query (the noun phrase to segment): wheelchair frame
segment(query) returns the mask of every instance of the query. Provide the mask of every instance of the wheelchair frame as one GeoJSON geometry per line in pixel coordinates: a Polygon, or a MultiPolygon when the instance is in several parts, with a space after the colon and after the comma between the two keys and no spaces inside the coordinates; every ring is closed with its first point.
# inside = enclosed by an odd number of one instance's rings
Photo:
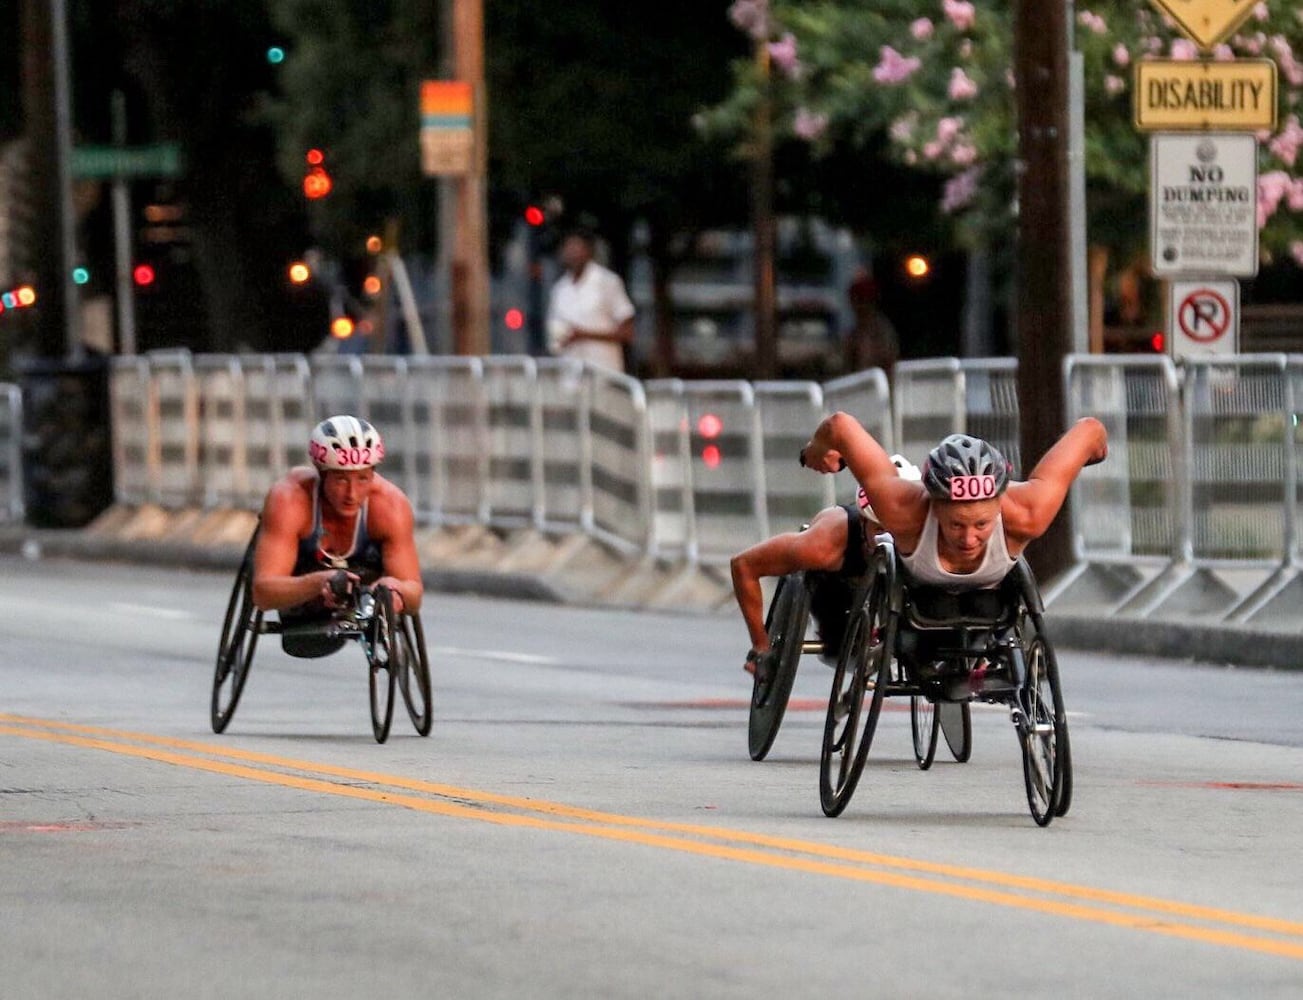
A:
{"type": "Polygon", "coordinates": [[[225,614],[214,673],[210,707],[211,726],[216,734],[224,732],[237,708],[250,671],[259,636],[266,634],[296,634],[333,639],[355,640],[362,646],[367,663],[372,724],[376,741],[384,744],[390,732],[396,686],[400,689],[410,718],[419,736],[428,736],[433,722],[430,673],[423,628],[419,613],[394,612],[391,592],[383,586],[361,594],[342,613],[322,623],[285,626],[281,621],[268,621],[252,600],[253,559],[259,533],[256,528],[242,557],[225,614]]]}
{"type": "MultiPolygon", "coordinates": [[[[813,577],[822,575],[798,571],[780,578],[767,612],[766,625],[772,651],[757,664],[749,712],[748,747],[751,758],[759,762],[767,756],[781,726],[802,654],[824,656],[826,649],[824,641],[805,639],[812,601],[812,588],[817,585],[813,577]]],[[[971,712],[967,702],[935,705],[920,695],[911,698],[911,724],[916,762],[921,769],[927,770],[934,760],[939,735],[943,735],[953,758],[962,764],[970,758],[972,746],[971,712]]]]}
{"type": "Polygon", "coordinates": [[[832,683],[821,754],[820,799],[825,814],[839,816],[852,797],[867,758],[884,697],[907,696],[939,706],[980,701],[1008,706],[1022,749],[1025,791],[1033,819],[1042,827],[1068,812],[1072,791],[1071,755],[1066,717],[1056,658],[1045,633],[1041,595],[1028,565],[1021,557],[999,588],[1003,601],[999,616],[965,615],[929,619],[918,606],[919,597],[936,589],[909,583],[889,535],[879,535],[868,573],[859,591],[832,683]],[[917,649],[902,655],[902,638],[921,640],[930,655],[920,659],[917,649]]]}

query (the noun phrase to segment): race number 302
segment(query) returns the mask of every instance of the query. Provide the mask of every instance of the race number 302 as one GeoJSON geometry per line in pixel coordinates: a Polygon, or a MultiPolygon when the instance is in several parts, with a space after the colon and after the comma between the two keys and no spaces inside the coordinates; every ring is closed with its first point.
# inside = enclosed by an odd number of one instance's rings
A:
{"type": "Polygon", "coordinates": [[[950,481],[950,500],[971,500],[990,499],[996,495],[996,480],[994,475],[972,475],[968,476],[953,476],[950,481]]]}

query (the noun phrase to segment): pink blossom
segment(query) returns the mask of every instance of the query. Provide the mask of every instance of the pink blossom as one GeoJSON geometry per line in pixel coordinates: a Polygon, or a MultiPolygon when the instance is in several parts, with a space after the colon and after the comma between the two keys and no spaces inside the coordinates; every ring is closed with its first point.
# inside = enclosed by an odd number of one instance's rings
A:
{"type": "Polygon", "coordinates": [[[930,141],[922,146],[922,153],[925,159],[932,161],[939,159],[943,151],[943,145],[937,141],[930,141]]]}
{"type": "Polygon", "coordinates": [[[955,165],[963,167],[971,166],[977,159],[977,148],[969,142],[961,142],[955,144],[950,151],[950,159],[955,165]]]}
{"type": "Polygon", "coordinates": [[[1174,60],[1183,61],[1193,60],[1198,58],[1198,47],[1192,42],[1183,38],[1177,38],[1172,41],[1170,48],[1170,55],[1174,60]]]}
{"type": "Polygon", "coordinates": [[[910,26],[910,33],[915,40],[924,41],[932,37],[934,29],[933,21],[926,17],[920,17],[912,22],[910,26]]]}
{"type": "Polygon", "coordinates": [[[1104,84],[1106,92],[1111,96],[1115,96],[1123,91],[1126,87],[1126,83],[1123,78],[1110,74],[1105,76],[1104,84]]]}
{"type": "Polygon", "coordinates": [[[728,11],[729,18],[736,27],[758,41],[766,38],[769,33],[769,19],[768,0],[734,0],[728,11]]]}
{"type": "Polygon", "coordinates": [[[1261,39],[1255,36],[1251,36],[1240,40],[1240,46],[1248,53],[1252,55],[1259,55],[1262,51],[1263,44],[1261,39]]]}
{"type": "Polygon", "coordinates": [[[1297,240],[1290,243],[1289,251],[1296,263],[1303,268],[1303,240],[1297,240]]]}
{"type": "Polygon", "coordinates": [[[949,98],[956,101],[972,99],[978,94],[978,85],[959,67],[952,68],[948,89],[949,98]]]}
{"type": "Polygon", "coordinates": [[[1285,126],[1281,131],[1269,144],[1269,150],[1288,166],[1294,166],[1300,149],[1303,145],[1303,130],[1300,126],[1298,115],[1290,115],[1285,126]]]}
{"type": "Polygon", "coordinates": [[[1107,25],[1103,17],[1090,11],[1083,11],[1078,14],[1078,22],[1096,34],[1102,35],[1107,33],[1107,25]]]}
{"type": "Polygon", "coordinates": [[[788,32],[778,41],[769,43],[767,47],[770,59],[775,66],[786,76],[793,79],[799,77],[801,69],[797,53],[797,44],[793,33],[788,32]]]}
{"type": "Polygon", "coordinates": [[[916,57],[905,57],[890,46],[881,46],[880,51],[880,62],[872,71],[873,79],[879,83],[891,85],[903,82],[920,68],[921,60],[916,57]]]}
{"type": "Polygon", "coordinates": [[[1144,40],[1144,48],[1151,53],[1157,53],[1161,51],[1163,47],[1162,39],[1156,36],[1151,36],[1144,40]]]}
{"type": "Polygon", "coordinates": [[[1126,67],[1130,61],[1130,54],[1125,44],[1119,43],[1113,48],[1112,57],[1115,64],[1120,67],[1126,67]]]}
{"type": "Polygon", "coordinates": [[[1215,61],[1232,61],[1235,57],[1234,53],[1230,46],[1225,44],[1218,44],[1213,51],[1213,57],[1215,61]]]}
{"type": "Polygon", "coordinates": [[[1259,22],[1263,22],[1267,20],[1269,16],[1269,11],[1265,2],[1259,2],[1254,6],[1253,13],[1253,17],[1259,22]]]}
{"type": "Polygon", "coordinates": [[[903,158],[905,163],[912,166],[916,164],[918,157],[913,149],[905,151],[903,158]]]}
{"type": "Polygon", "coordinates": [[[1259,229],[1263,228],[1271,216],[1276,212],[1282,199],[1292,191],[1293,179],[1283,171],[1272,171],[1259,176],[1257,191],[1257,219],[1259,229]]]}
{"type": "Polygon", "coordinates": [[[980,176],[980,168],[971,168],[949,179],[944,186],[943,197],[941,205],[942,210],[947,213],[953,213],[969,205],[977,193],[977,183],[980,176]]]}
{"type": "Polygon", "coordinates": [[[804,140],[811,142],[818,139],[826,130],[828,123],[828,119],[826,115],[802,107],[797,109],[794,117],[793,128],[795,135],[804,140]]]}
{"type": "Polygon", "coordinates": [[[908,143],[912,138],[917,122],[917,116],[912,112],[892,122],[888,132],[893,141],[903,145],[908,143]]]}
{"type": "Polygon", "coordinates": [[[965,0],[942,0],[942,7],[944,15],[958,31],[965,32],[971,29],[975,20],[975,9],[974,4],[965,0]]]}
{"type": "Polygon", "coordinates": [[[1294,179],[1290,190],[1287,197],[1287,204],[1290,211],[1295,212],[1303,211],[1303,177],[1294,179]]]}
{"type": "Polygon", "coordinates": [[[943,117],[938,121],[936,133],[939,141],[944,144],[950,144],[960,132],[964,124],[964,118],[955,116],[943,117]]]}

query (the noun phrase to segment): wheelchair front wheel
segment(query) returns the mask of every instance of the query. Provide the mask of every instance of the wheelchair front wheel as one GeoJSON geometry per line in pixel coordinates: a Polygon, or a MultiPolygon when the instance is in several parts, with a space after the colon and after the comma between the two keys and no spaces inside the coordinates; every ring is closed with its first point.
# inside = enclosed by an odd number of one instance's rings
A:
{"type": "Polygon", "coordinates": [[[820,764],[820,796],[823,812],[830,817],[840,816],[854,793],[872,742],[890,674],[894,636],[895,620],[890,611],[890,574],[880,566],[860,604],[852,613],[835,670],[826,717],[820,764]],[[867,709],[864,704],[866,690],[873,683],[867,709]]]}
{"type": "Polygon", "coordinates": [[[1048,644],[1042,636],[1036,634],[1028,643],[1025,654],[1027,676],[1023,700],[1023,714],[1017,727],[1023,751],[1023,767],[1028,804],[1033,818],[1039,826],[1047,826],[1063,806],[1063,794],[1070,786],[1066,717],[1056,663],[1048,644]]]}
{"type": "Polygon", "coordinates": [[[928,770],[933,762],[937,746],[940,723],[940,707],[921,695],[913,695],[910,700],[911,726],[915,759],[920,770],[928,770]]]}
{"type": "Polygon", "coordinates": [[[223,733],[235,712],[248,677],[261,628],[263,613],[254,605],[252,597],[253,553],[257,534],[247,547],[230,596],[222,628],[213,681],[210,705],[210,718],[213,731],[218,734],[223,733]]]}
{"type": "Polygon", "coordinates": [[[389,733],[393,715],[395,682],[402,665],[405,650],[401,637],[402,627],[394,610],[391,592],[385,587],[377,587],[374,592],[375,610],[371,625],[367,651],[370,703],[374,737],[378,743],[385,743],[389,733]]]}
{"type": "Polygon", "coordinates": [[[766,628],[770,642],[770,652],[756,665],[749,716],[748,747],[751,760],[762,761],[771,748],[783,720],[801,657],[810,608],[810,594],[803,571],[786,575],[780,579],[768,610],[766,628]]]}
{"type": "Polygon", "coordinates": [[[432,725],[432,700],[430,672],[423,629],[419,613],[401,616],[402,627],[400,634],[404,650],[401,660],[398,681],[409,716],[416,731],[422,737],[429,735],[432,725]]]}
{"type": "Polygon", "coordinates": [[[945,702],[938,706],[938,716],[942,735],[955,761],[961,763],[966,763],[970,759],[972,747],[972,735],[971,708],[969,702],[945,702]]]}

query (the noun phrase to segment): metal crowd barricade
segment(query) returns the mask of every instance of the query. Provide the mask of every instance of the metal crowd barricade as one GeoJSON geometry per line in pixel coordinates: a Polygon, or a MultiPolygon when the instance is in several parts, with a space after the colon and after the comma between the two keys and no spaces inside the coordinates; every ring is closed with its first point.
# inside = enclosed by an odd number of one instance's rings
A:
{"type": "Polygon", "coordinates": [[[894,450],[920,466],[928,453],[942,437],[966,430],[964,369],[957,358],[902,361],[896,365],[893,375],[891,398],[892,421],[894,433],[894,450]]]}
{"type": "Polygon", "coordinates": [[[591,366],[587,372],[589,407],[588,429],[591,491],[591,524],[586,527],[593,536],[627,553],[653,553],[655,545],[652,506],[652,488],[654,463],[648,417],[649,403],[642,383],[630,377],[591,366]]]}
{"type": "MultiPolygon", "coordinates": [[[[646,412],[651,453],[649,473],[651,493],[651,553],[659,558],[671,559],[680,558],[694,564],[698,559],[692,486],[689,418],[681,379],[661,379],[645,382],[646,412]]],[[[597,421],[599,411],[595,397],[591,419],[597,421]]]]}
{"type": "Polygon", "coordinates": [[[753,387],[746,381],[697,381],[683,383],[690,453],[690,476],[697,557],[704,563],[725,563],[734,553],[764,538],[768,524],[763,476],[763,450],[753,387]]]}
{"type": "Polygon", "coordinates": [[[414,356],[407,359],[409,422],[415,433],[411,449],[414,487],[408,495],[420,524],[462,524],[488,521],[485,487],[488,464],[487,426],[488,409],[483,387],[483,363],[479,357],[414,356]]]}
{"type": "Polygon", "coordinates": [[[203,505],[207,507],[239,506],[244,504],[248,495],[243,373],[238,358],[230,355],[195,355],[193,365],[199,398],[200,432],[199,470],[203,505]]]}
{"type": "Polygon", "coordinates": [[[592,524],[592,486],[589,471],[589,385],[583,362],[573,358],[541,358],[536,361],[536,385],[541,433],[540,449],[542,504],[542,526],[551,530],[571,530],[592,524]]]}
{"type": "Polygon", "coordinates": [[[1180,444],[1182,437],[1179,382],[1176,369],[1168,357],[1143,355],[1099,356],[1075,355],[1064,359],[1064,379],[1068,425],[1085,416],[1097,417],[1110,435],[1107,461],[1084,469],[1076,481],[1070,498],[1074,567],[1045,590],[1046,604],[1055,608],[1074,607],[1108,614],[1125,604],[1181,557],[1180,483],[1184,475],[1180,444]]]}
{"type": "Polygon", "coordinates": [[[364,372],[361,358],[356,355],[317,355],[310,358],[310,366],[312,375],[311,386],[315,422],[332,415],[345,414],[357,415],[365,412],[364,372]]]}
{"type": "MultiPolygon", "coordinates": [[[[891,396],[887,377],[881,369],[873,368],[836,379],[823,385],[824,408],[827,413],[842,411],[854,416],[889,453],[901,451],[893,428],[891,396]]],[[[849,502],[855,499],[857,486],[849,470],[830,477],[834,494],[842,502],[849,502]]],[[[920,465],[922,457],[905,452],[905,457],[920,465]]]]}
{"type": "Polygon", "coordinates": [[[1012,465],[1015,477],[1022,478],[1028,470],[1023,469],[1020,442],[1019,413],[1017,390],[1017,358],[982,358],[960,360],[960,369],[963,375],[964,432],[986,440],[999,449],[1012,465]]]}
{"type": "Polygon", "coordinates": [[[360,407],[355,413],[370,421],[381,433],[386,452],[382,471],[384,476],[400,487],[410,497],[416,485],[415,458],[418,433],[412,422],[409,395],[410,381],[406,357],[391,355],[367,355],[362,358],[361,394],[360,407]]]}
{"type": "Polygon", "coordinates": [[[1268,354],[1184,360],[1184,444],[1188,487],[1182,498],[1182,523],[1187,557],[1162,587],[1152,588],[1135,603],[1138,613],[1218,619],[1230,613],[1284,564],[1293,543],[1293,499],[1286,485],[1293,431],[1286,423],[1292,416],[1285,356],[1268,354]]]}
{"type": "Polygon", "coordinates": [[[483,358],[483,386],[488,405],[488,465],[485,489],[488,521],[496,526],[509,528],[542,524],[542,488],[541,431],[536,382],[536,364],[534,358],[523,356],[499,356],[483,358]]]}
{"type": "Polygon", "coordinates": [[[794,530],[834,501],[834,477],[817,475],[800,467],[798,460],[800,450],[814,432],[824,415],[824,398],[822,388],[814,382],[758,382],[753,386],[761,434],[762,474],[765,487],[765,511],[767,516],[762,533],[767,536],[781,530],[794,530]]]}
{"type": "Polygon", "coordinates": [[[201,501],[199,458],[199,394],[190,353],[184,350],[150,352],[147,356],[151,377],[153,431],[157,445],[158,462],[154,469],[157,478],[151,483],[152,500],[165,507],[186,507],[201,501]]]}
{"type": "Polygon", "coordinates": [[[20,522],[24,516],[24,495],[21,448],[22,428],[22,400],[20,388],[14,384],[0,383],[0,518],[20,522]]]}
{"type": "Polygon", "coordinates": [[[244,382],[245,442],[247,478],[244,506],[253,509],[261,505],[264,496],[277,479],[294,466],[307,463],[307,444],[311,430],[316,421],[313,406],[311,372],[306,357],[296,354],[242,355],[238,357],[244,382]]]}
{"type": "Polygon", "coordinates": [[[126,505],[140,505],[152,501],[151,485],[157,478],[154,468],[157,462],[151,407],[152,397],[149,362],[142,356],[115,356],[110,360],[109,387],[114,476],[114,502],[126,505]]]}

